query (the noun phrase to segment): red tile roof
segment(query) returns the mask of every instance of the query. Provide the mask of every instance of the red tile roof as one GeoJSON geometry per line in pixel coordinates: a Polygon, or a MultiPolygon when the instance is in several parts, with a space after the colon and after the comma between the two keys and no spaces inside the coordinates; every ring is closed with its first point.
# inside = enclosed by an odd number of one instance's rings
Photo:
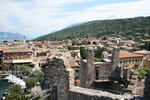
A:
{"type": "MultiPolygon", "coordinates": [[[[119,58],[131,58],[140,57],[144,57],[144,55],[136,54],[126,51],[120,51],[119,58]]],[[[109,57],[113,55],[111,54],[108,55],[109,57]]]]}
{"type": "Polygon", "coordinates": [[[76,62],[74,58],[69,58],[69,63],[72,68],[79,67],[78,63],[76,62]]]}

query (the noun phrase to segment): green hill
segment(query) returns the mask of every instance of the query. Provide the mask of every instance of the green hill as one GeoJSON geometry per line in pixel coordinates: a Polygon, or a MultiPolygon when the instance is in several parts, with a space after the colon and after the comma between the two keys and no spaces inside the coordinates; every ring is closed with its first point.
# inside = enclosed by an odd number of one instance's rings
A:
{"type": "Polygon", "coordinates": [[[130,35],[136,37],[140,36],[140,37],[144,38],[148,38],[150,37],[145,37],[146,34],[149,34],[150,36],[150,16],[146,17],[142,17],[132,18],[123,19],[107,20],[97,20],[88,22],[75,26],[63,29],[59,31],[42,36],[35,39],[33,40],[62,40],[69,39],[80,38],[95,37],[100,38],[98,37],[107,36],[114,36],[120,34],[122,36],[126,36],[130,35]]]}

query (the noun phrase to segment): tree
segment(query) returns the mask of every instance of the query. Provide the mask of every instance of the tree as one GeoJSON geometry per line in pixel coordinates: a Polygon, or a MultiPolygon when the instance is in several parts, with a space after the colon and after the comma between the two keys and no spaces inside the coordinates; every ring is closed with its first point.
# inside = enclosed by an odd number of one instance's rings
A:
{"type": "Polygon", "coordinates": [[[102,54],[102,52],[106,50],[106,49],[102,47],[103,48],[99,47],[95,50],[94,49],[95,58],[101,58],[102,54]]]}
{"type": "Polygon", "coordinates": [[[67,46],[68,50],[73,50],[73,47],[71,46],[67,46]]]}
{"type": "Polygon", "coordinates": [[[82,58],[85,59],[87,58],[87,52],[85,48],[86,47],[80,47],[80,53],[82,58]]]}
{"type": "Polygon", "coordinates": [[[3,43],[7,43],[9,41],[5,40],[4,39],[3,43]]]}
{"type": "Polygon", "coordinates": [[[78,53],[76,52],[72,52],[71,56],[75,58],[76,57],[78,56],[78,53]]]}
{"type": "Polygon", "coordinates": [[[19,73],[21,73],[23,75],[30,76],[32,72],[32,68],[29,66],[21,65],[17,65],[13,67],[15,69],[12,69],[17,71],[15,72],[19,71],[19,73]]]}
{"type": "Polygon", "coordinates": [[[29,100],[29,98],[23,95],[15,94],[11,95],[7,95],[5,99],[6,100],[29,100]]]}
{"type": "Polygon", "coordinates": [[[138,72],[138,77],[140,80],[145,78],[146,76],[146,74],[150,73],[150,69],[146,68],[138,68],[134,70],[138,72]]]}
{"type": "Polygon", "coordinates": [[[27,89],[31,90],[33,88],[36,86],[38,81],[37,82],[37,78],[33,77],[28,77],[30,78],[25,79],[27,89]]]}
{"type": "Polygon", "coordinates": [[[33,72],[31,76],[31,77],[35,77],[36,78],[38,82],[40,82],[44,80],[44,73],[40,71],[37,70],[33,72]]]}
{"type": "Polygon", "coordinates": [[[17,94],[21,95],[22,94],[22,90],[20,85],[14,84],[12,86],[11,84],[8,88],[8,93],[13,94],[17,94]]]}
{"type": "Polygon", "coordinates": [[[96,45],[98,44],[94,41],[93,44],[96,45]]]}

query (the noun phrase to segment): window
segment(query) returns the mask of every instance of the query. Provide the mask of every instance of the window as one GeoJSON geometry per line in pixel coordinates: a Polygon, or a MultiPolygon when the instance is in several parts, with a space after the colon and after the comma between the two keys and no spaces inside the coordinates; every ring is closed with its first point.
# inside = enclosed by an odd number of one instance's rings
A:
{"type": "Polygon", "coordinates": [[[79,69],[78,69],[74,71],[76,72],[74,73],[79,73],[79,69]]]}
{"type": "Polygon", "coordinates": [[[129,63],[131,63],[131,60],[129,60],[129,63]]]}
{"type": "Polygon", "coordinates": [[[122,61],[120,61],[120,64],[122,64],[122,61]]]}
{"type": "Polygon", "coordinates": [[[131,61],[134,63],[134,60],[131,61]]]}

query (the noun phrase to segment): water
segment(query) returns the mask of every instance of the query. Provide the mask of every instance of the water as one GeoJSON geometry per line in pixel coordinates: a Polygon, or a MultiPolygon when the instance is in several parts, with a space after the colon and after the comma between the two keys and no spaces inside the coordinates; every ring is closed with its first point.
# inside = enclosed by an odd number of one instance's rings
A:
{"type": "Polygon", "coordinates": [[[8,87],[12,84],[10,83],[9,83],[6,81],[0,80],[0,99],[2,97],[3,93],[7,88],[8,87]]]}

